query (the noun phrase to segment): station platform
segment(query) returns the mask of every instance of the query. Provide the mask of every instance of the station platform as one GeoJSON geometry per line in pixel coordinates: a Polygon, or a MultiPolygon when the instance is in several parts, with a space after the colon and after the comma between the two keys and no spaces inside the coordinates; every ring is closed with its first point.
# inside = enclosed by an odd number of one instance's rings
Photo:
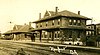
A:
{"type": "MultiPolygon", "coordinates": [[[[13,42],[17,42],[29,44],[42,46],[49,46],[47,47],[52,46],[59,46],[63,47],[67,46],[67,48],[72,49],[80,49],[88,51],[95,51],[100,52],[100,48],[98,47],[94,47],[86,46],[82,46],[70,45],[66,45],[57,43],[49,42],[41,42],[39,41],[31,42],[31,40],[23,40],[21,41],[15,41],[13,42]]],[[[13,40],[12,39],[12,41],[13,41],[13,40]]]]}

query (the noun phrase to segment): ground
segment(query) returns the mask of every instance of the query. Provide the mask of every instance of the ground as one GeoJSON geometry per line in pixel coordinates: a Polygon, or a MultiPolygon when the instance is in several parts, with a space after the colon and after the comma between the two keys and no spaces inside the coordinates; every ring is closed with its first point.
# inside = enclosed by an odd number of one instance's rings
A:
{"type": "Polygon", "coordinates": [[[49,50],[44,47],[36,46],[37,45],[28,44],[24,43],[24,41],[19,42],[17,41],[3,40],[0,40],[0,55],[17,55],[18,49],[19,51],[22,47],[23,51],[27,54],[26,55],[30,54],[31,55],[35,54],[33,55],[51,55],[49,54],[55,55],[59,55],[59,53],[56,53],[48,51],[49,50]],[[44,50],[45,49],[47,50],[44,50]]]}
{"type": "MultiPolygon", "coordinates": [[[[36,43],[34,45],[33,42],[30,41],[29,42],[24,40],[24,41],[13,41],[13,40],[0,40],[0,55],[17,55],[18,51],[22,48],[26,55],[30,54],[30,55],[66,55],[66,54],[58,53],[58,52],[53,52],[53,51],[50,51],[49,47],[48,46],[40,46],[40,45],[35,45],[36,43]]],[[[96,52],[87,52],[87,51],[80,51],[80,50],[77,50],[78,53],[79,55],[99,55],[100,53],[96,53],[96,52]]],[[[67,52],[68,49],[67,48],[65,52],[67,52]]],[[[38,44],[38,43],[37,43],[38,44]]]]}

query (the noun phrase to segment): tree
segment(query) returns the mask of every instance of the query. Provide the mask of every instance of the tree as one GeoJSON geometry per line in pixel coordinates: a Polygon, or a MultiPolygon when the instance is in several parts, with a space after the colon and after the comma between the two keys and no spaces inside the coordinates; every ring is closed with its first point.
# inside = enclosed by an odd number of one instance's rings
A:
{"type": "Polygon", "coordinates": [[[72,31],[72,38],[73,44],[74,46],[74,42],[75,42],[77,38],[76,33],[75,31],[72,31]]]}
{"type": "Polygon", "coordinates": [[[89,46],[95,46],[95,38],[93,36],[89,36],[91,37],[87,38],[86,45],[89,46]]]}
{"type": "Polygon", "coordinates": [[[100,35],[97,35],[99,36],[95,36],[97,37],[96,40],[97,47],[99,47],[100,37],[100,35]]]}

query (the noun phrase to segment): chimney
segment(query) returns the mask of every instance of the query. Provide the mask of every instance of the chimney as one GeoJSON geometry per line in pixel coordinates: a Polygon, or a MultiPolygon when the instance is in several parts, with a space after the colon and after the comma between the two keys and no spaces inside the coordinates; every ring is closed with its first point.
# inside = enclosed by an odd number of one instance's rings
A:
{"type": "Polygon", "coordinates": [[[41,13],[39,13],[39,19],[41,19],[41,13]]]}
{"type": "Polygon", "coordinates": [[[58,12],[58,7],[56,7],[55,10],[55,14],[59,13],[58,12]]]}
{"type": "Polygon", "coordinates": [[[80,15],[80,11],[78,11],[78,15],[80,15]]]}

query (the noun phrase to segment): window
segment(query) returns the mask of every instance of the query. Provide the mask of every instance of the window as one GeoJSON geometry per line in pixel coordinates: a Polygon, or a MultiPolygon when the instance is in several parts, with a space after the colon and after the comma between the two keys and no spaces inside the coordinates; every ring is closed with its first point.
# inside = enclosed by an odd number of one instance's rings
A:
{"type": "Polygon", "coordinates": [[[58,39],[60,37],[60,33],[58,33],[58,39]]]}
{"type": "Polygon", "coordinates": [[[25,34],[25,38],[27,38],[27,34],[25,34]]]}
{"type": "Polygon", "coordinates": [[[80,23],[80,20],[79,20],[76,22],[80,23]]]}
{"type": "MultiPolygon", "coordinates": [[[[91,31],[91,34],[94,35],[94,31],[91,31]]],[[[99,32],[99,34],[100,34],[100,33],[99,32]]]]}
{"type": "Polygon", "coordinates": [[[54,25],[54,21],[53,19],[52,25],[54,25]]]}
{"type": "Polygon", "coordinates": [[[40,27],[42,27],[42,23],[41,22],[40,27]]]}
{"type": "Polygon", "coordinates": [[[58,39],[60,36],[60,31],[58,31],[58,39]]]}
{"type": "Polygon", "coordinates": [[[36,24],[36,28],[38,28],[38,24],[36,24]]]}
{"type": "Polygon", "coordinates": [[[89,31],[89,35],[91,35],[91,31],[89,31]]]}
{"type": "Polygon", "coordinates": [[[48,22],[46,22],[46,27],[48,24],[48,22]]]}
{"type": "Polygon", "coordinates": [[[38,25],[35,27],[38,28],[38,25]]]}
{"type": "Polygon", "coordinates": [[[60,21],[60,19],[57,20],[60,21]]]}
{"type": "Polygon", "coordinates": [[[91,28],[91,26],[87,27],[90,28],[91,28]]]}
{"type": "Polygon", "coordinates": [[[100,32],[97,33],[100,34],[100,32]]]}
{"type": "Polygon", "coordinates": [[[74,20],[74,25],[76,25],[77,21],[78,20],[74,20]]]}
{"type": "Polygon", "coordinates": [[[58,19],[58,26],[60,23],[60,19],[58,19]]]}
{"type": "Polygon", "coordinates": [[[45,32],[45,34],[44,38],[48,37],[47,36],[47,32],[45,32]]]}
{"type": "Polygon", "coordinates": [[[69,24],[72,25],[72,21],[73,20],[69,19],[69,24]]]}
{"type": "Polygon", "coordinates": [[[94,26],[91,26],[91,29],[94,29],[94,26]]]}
{"type": "Polygon", "coordinates": [[[86,35],[89,35],[89,32],[87,30],[86,35]]]}
{"type": "Polygon", "coordinates": [[[56,32],[55,34],[55,38],[57,38],[56,32]]]}
{"type": "Polygon", "coordinates": [[[82,25],[81,24],[81,20],[77,20],[78,26],[82,25]]]}

